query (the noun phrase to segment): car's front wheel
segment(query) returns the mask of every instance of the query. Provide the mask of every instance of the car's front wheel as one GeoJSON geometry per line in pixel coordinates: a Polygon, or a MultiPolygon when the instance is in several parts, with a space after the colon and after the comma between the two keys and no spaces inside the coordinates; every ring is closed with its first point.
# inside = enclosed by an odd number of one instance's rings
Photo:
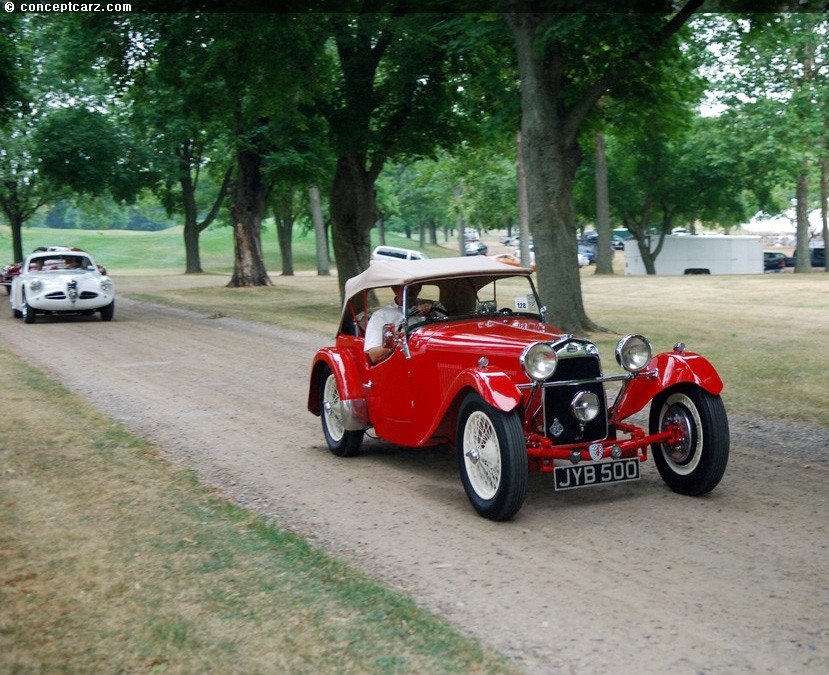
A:
{"type": "Polygon", "coordinates": [[[114,314],[114,304],[115,306],[114,299],[112,302],[105,306],[100,309],[100,312],[102,321],[112,321],[114,314]]]}
{"type": "Polygon", "coordinates": [[[319,392],[322,428],[328,446],[332,453],[338,456],[346,457],[358,454],[363,440],[363,431],[346,430],[340,403],[341,399],[336,379],[327,364],[322,371],[320,380],[321,384],[319,392]]]}
{"type": "Polygon", "coordinates": [[[35,316],[36,312],[33,308],[29,306],[26,297],[25,290],[22,295],[21,314],[23,319],[26,324],[33,324],[35,321],[35,316]]]}
{"type": "Polygon", "coordinates": [[[711,491],[718,485],[725,471],[729,455],[730,439],[727,417],[724,405],[720,397],[715,396],[696,386],[683,386],[662,393],[652,401],[650,412],[650,433],[660,433],[668,430],[673,426],[678,429],[680,440],[672,445],[664,443],[652,445],[654,458],[658,471],[665,482],[674,492],[695,497],[711,491]]]}
{"type": "Polygon", "coordinates": [[[490,406],[476,393],[471,393],[464,399],[459,412],[457,438],[457,448],[460,474],[467,495],[475,510],[483,517],[497,521],[509,520],[521,508],[526,496],[528,477],[528,458],[520,420],[515,412],[506,413],[490,406]]]}

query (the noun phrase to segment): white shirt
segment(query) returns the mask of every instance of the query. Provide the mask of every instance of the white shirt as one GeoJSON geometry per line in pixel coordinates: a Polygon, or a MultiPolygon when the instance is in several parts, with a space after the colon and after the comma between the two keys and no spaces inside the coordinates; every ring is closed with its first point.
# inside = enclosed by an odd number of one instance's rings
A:
{"type": "Polygon", "coordinates": [[[364,352],[373,348],[382,346],[383,338],[382,333],[384,324],[392,324],[395,330],[404,319],[402,308],[394,302],[393,302],[372,313],[365,330],[364,347],[364,352]]]}

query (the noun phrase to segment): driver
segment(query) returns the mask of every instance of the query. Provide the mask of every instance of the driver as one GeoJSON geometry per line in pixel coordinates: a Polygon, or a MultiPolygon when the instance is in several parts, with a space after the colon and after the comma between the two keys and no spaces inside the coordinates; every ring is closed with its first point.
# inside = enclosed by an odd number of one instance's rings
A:
{"type": "Polygon", "coordinates": [[[388,347],[383,347],[383,326],[390,323],[395,329],[395,337],[402,337],[401,326],[404,321],[403,307],[404,289],[408,299],[409,313],[409,323],[415,323],[429,317],[434,317],[434,310],[445,312],[439,303],[417,297],[423,284],[413,284],[406,288],[401,285],[392,285],[392,290],[395,294],[394,301],[373,313],[366,327],[364,343],[364,350],[368,356],[371,363],[375,364],[387,358],[394,351],[394,346],[388,347]]]}

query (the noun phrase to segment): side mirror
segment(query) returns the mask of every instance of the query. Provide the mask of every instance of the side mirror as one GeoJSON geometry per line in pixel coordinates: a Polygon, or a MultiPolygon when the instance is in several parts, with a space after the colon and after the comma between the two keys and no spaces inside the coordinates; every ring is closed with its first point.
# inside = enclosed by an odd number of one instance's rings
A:
{"type": "Polygon", "coordinates": [[[393,348],[395,344],[396,340],[395,335],[394,328],[393,324],[384,324],[382,331],[382,346],[385,348],[393,348]]]}

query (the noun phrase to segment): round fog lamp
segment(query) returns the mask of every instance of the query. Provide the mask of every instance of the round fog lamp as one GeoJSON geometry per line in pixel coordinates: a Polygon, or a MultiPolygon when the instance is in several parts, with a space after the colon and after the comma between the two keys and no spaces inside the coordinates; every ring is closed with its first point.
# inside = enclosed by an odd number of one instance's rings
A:
{"type": "Polygon", "coordinates": [[[581,391],[576,394],[571,403],[571,409],[574,416],[579,421],[584,423],[592,421],[598,415],[600,408],[600,404],[598,396],[594,392],[588,391],[581,391]]]}
{"type": "Polygon", "coordinates": [[[538,381],[543,381],[550,377],[555,371],[557,364],[557,357],[552,347],[547,343],[538,342],[528,346],[521,355],[520,360],[522,366],[526,374],[532,379],[538,381]]]}
{"type": "Polygon", "coordinates": [[[650,361],[652,353],[651,346],[648,340],[640,335],[630,335],[621,339],[616,346],[616,359],[621,367],[630,372],[638,372],[647,366],[650,361]]]}

